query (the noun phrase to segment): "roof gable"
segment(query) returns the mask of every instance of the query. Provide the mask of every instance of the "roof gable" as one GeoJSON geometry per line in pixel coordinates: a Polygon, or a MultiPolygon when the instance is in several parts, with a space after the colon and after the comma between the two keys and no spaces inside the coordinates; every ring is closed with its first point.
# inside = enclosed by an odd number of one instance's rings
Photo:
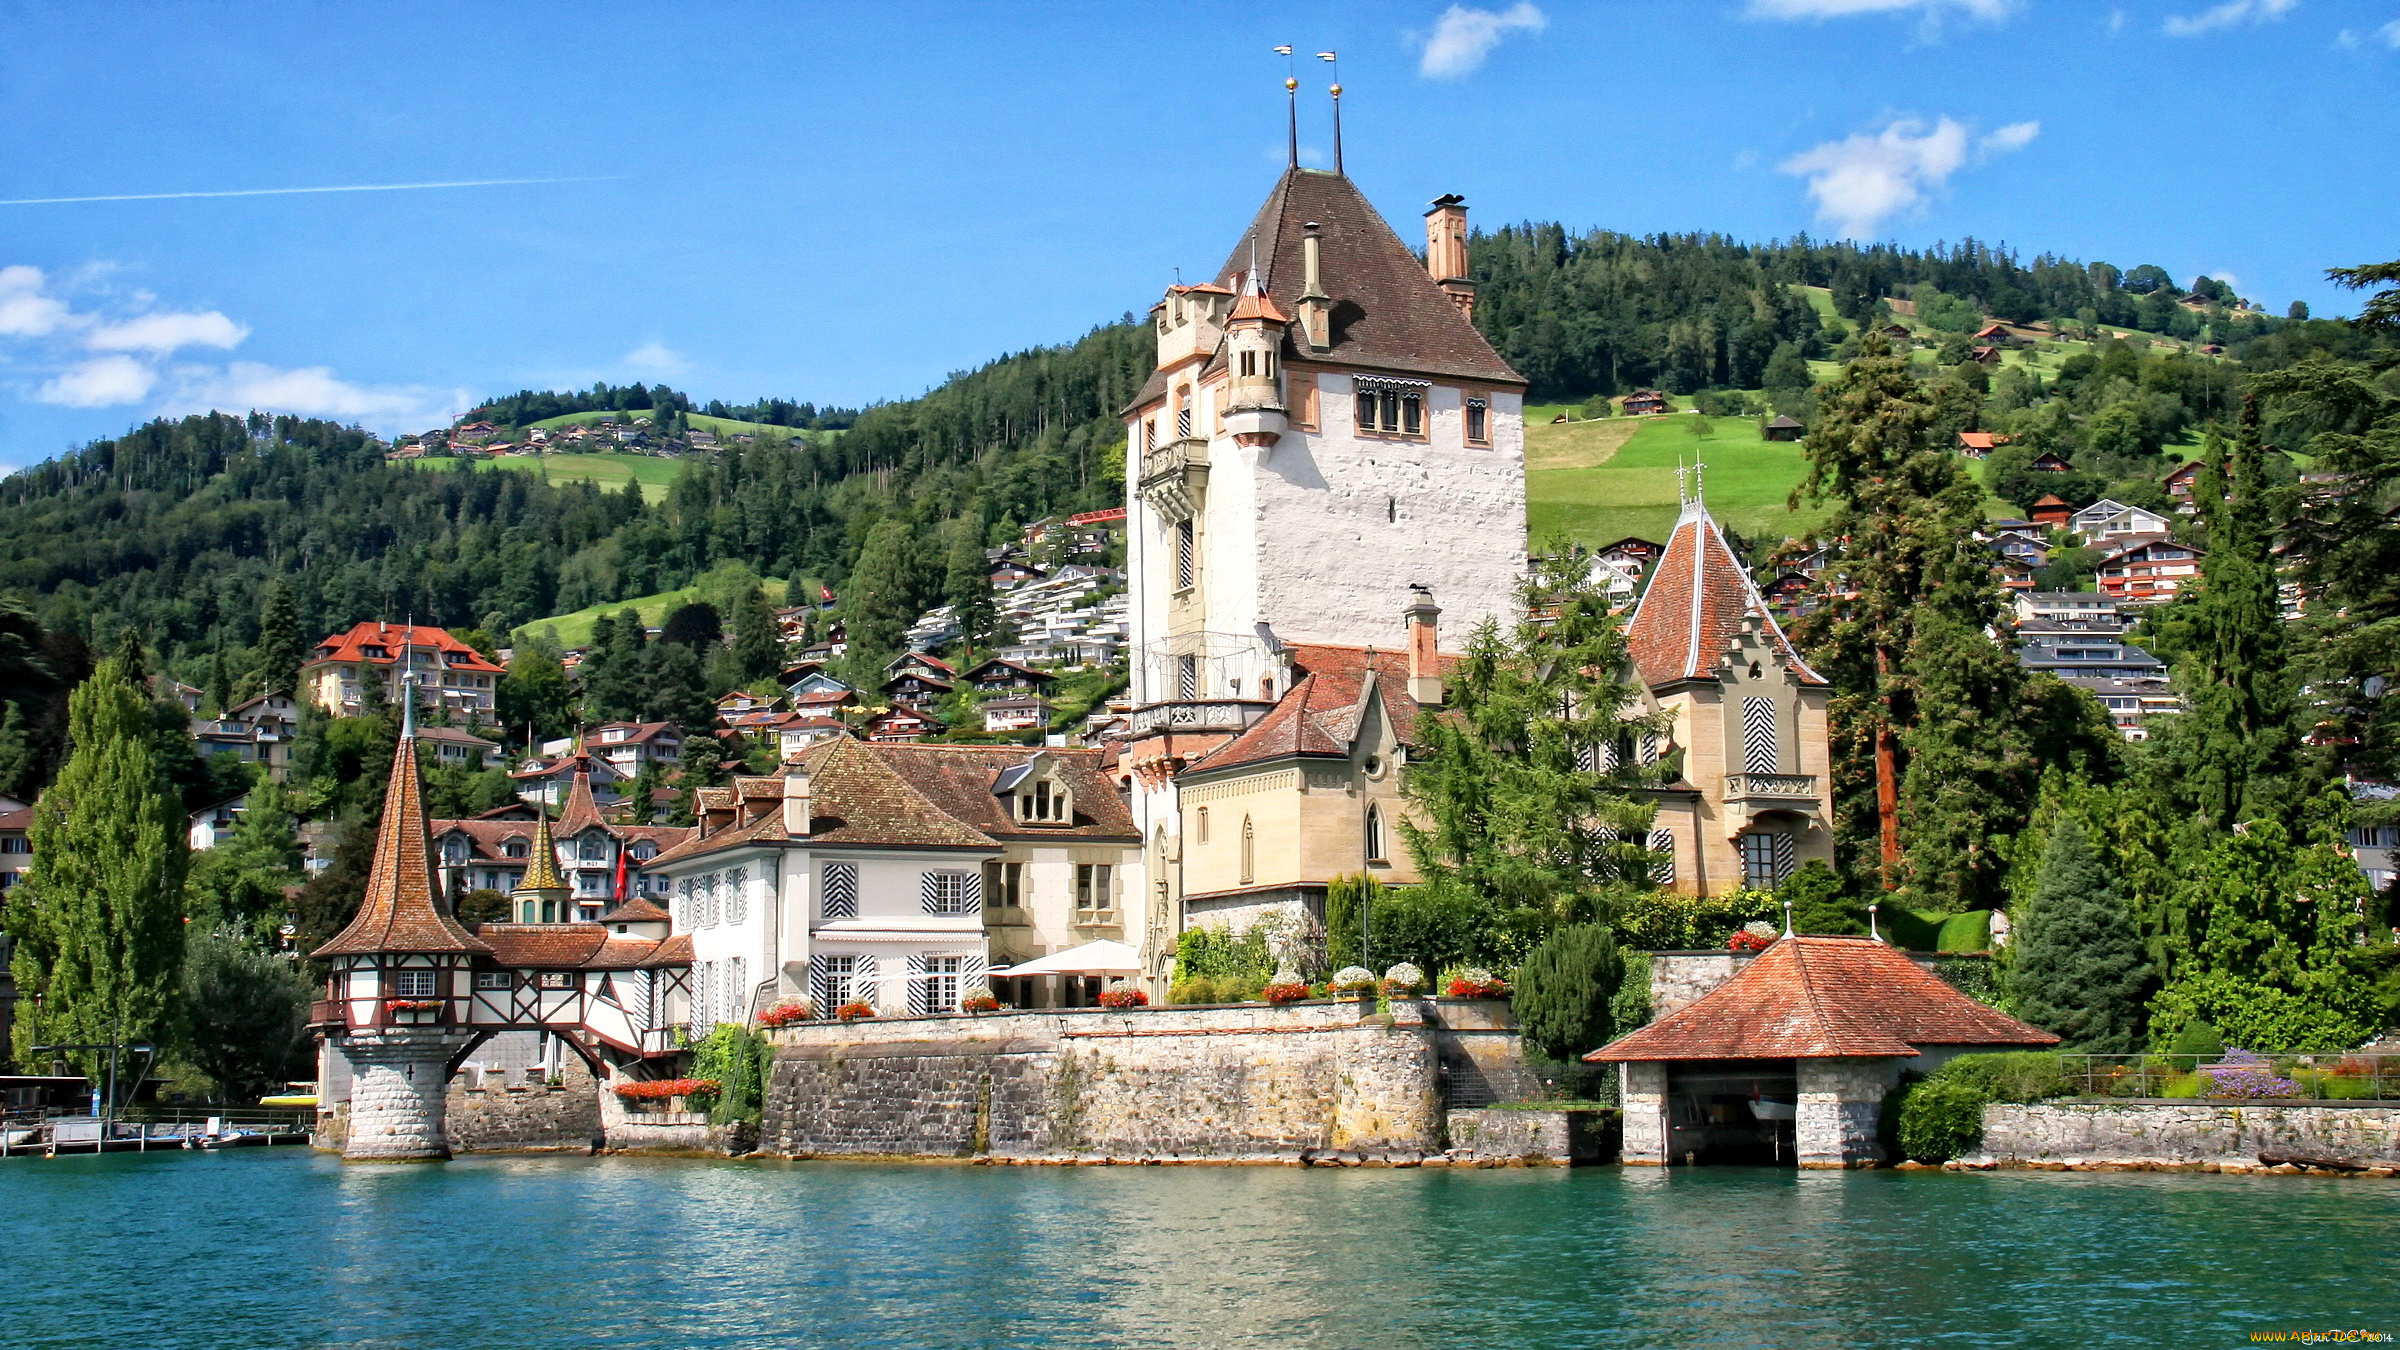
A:
{"type": "Polygon", "coordinates": [[[1755,625],[1768,640],[1768,646],[1803,684],[1821,685],[1826,682],[1799,656],[1703,504],[1694,498],[1686,506],[1627,628],[1629,653],[1644,682],[1654,687],[1685,680],[1713,678],[1719,659],[1747,628],[1755,625]]]}

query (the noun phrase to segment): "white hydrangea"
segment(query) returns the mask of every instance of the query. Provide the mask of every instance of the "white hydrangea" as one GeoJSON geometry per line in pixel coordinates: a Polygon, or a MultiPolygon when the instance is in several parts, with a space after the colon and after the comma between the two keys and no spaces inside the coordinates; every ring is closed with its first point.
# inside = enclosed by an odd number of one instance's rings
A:
{"type": "Polygon", "coordinates": [[[1375,982],[1375,976],[1370,970],[1354,965],[1343,968],[1335,973],[1330,983],[1334,989],[1357,989],[1372,988],[1375,982]]]}
{"type": "Polygon", "coordinates": [[[1412,990],[1422,988],[1426,982],[1424,972],[1413,963],[1400,962],[1387,969],[1383,978],[1386,985],[1412,990]]]}

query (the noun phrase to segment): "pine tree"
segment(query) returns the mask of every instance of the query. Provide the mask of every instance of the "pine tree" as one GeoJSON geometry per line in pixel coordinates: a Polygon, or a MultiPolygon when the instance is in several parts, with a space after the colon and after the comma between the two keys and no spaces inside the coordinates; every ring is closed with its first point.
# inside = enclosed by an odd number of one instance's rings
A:
{"type": "Polygon", "coordinates": [[[1598,924],[1577,924],[1560,929],[1532,950],[1517,970],[1512,1003],[1526,1042],[1550,1060],[1571,1063],[1614,1038],[1611,1004],[1625,975],[1625,964],[1611,929],[1598,924]]]}
{"type": "Polygon", "coordinates": [[[735,632],[731,653],[742,683],[773,680],[782,672],[783,658],[780,625],[760,589],[752,585],[741,595],[730,618],[735,632]]]}
{"type": "Polygon", "coordinates": [[[897,656],[906,630],[916,617],[913,596],[917,586],[915,550],[903,512],[895,510],[884,515],[869,531],[849,583],[845,604],[848,620],[849,666],[858,673],[880,672],[884,665],[897,656]]]}
{"type": "Polygon", "coordinates": [[[270,694],[291,693],[297,689],[300,669],[307,650],[307,642],[289,586],[279,578],[268,585],[262,605],[256,655],[256,671],[262,691],[270,694]]]}
{"type": "Polygon", "coordinates": [[[1518,951],[1556,925],[1600,917],[1627,891],[1647,889],[1658,857],[1647,847],[1655,810],[1642,789],[1667,781],[1670,765],[1641,765],[1632,747],[1655,724],[1629,713],[1633,691],[1617,677],[1628,661],[1624,631],[1584,569],[1562,547],[1548,550],[1520,596],[1525,617],[1507,637],[1489,620],[1475,632],[1447,683],[1448,714],[1419,719],[1419,740],[1402,787],[1415,810],[1399,821],[1401,835],[1429,887],[1450,890],[1490,908],[1498,927],[1491,942],[1518,951]]]}
{"type": "Polygon", "coordinates": [[[202,931],[191,942],[180,974],[182,1005],[190,1011],[180,1042],[185,1059],[215,1083],[221,1101],[249,1101],[306,1066],[310,1042],[305,1017],[315,986],[294,964],[230,933],[202,931]]]}
{"type": "Polygon", "coordinates": [[[711,727],[715,714],[699,656],[689,646],[661,641],[649,645],[642,658],[644,676],[641,682],[640,720],[667,720],[689,730],[711,727]]]}
{"type": "Polygon", "coordinates": [[[2061,1036],[2064,1049],[2103,1054],[2132,1053],[2140,1048],[2144,1013],[2153,973],[2137,926],[2113,880],[2111,870],[2078,817],[2068,813],[2051,832],[2032,900],[2017,909],[2006,987],[2019,1017],[2061,1036]]]}
{"type": "Polygon", "coordinates": [[[32,782],[38,767],[38,758],[22,708],[18,703],[11,701],[4,704],[5,711],[0,713],[0,795],[24,798],[32,793],[32,782]]]}
{"type": "MultiPolygon", "coordinates": [[[[16,940],[11,969],[20,990],[14,1047],[22,1062],[35,1044],[96,1044],[156,1040],[168,1029],[183,946],[182,897],[186,854],[184,813],[162,780],[152,735],[149,701],[113,658],[76,689],[69,702],[73,750],[56,781],[37,803],[30,835],[35,857],[26,880],[9,898],[7,927],[16,940]]],[[[77,1057],[87,1075],[96,1075],[106,1061],[105,1053],[80,1052],[77,1057]]]]}
{"type": "Polygon", "coordinates": [[[971,513],[954,522],[945,575],[945,595],[960,629],[962,644],[971,651],[987,650],[996,629],[998,616],[991,589],[989,564],[985,553],[979,515],[971,513]]]}

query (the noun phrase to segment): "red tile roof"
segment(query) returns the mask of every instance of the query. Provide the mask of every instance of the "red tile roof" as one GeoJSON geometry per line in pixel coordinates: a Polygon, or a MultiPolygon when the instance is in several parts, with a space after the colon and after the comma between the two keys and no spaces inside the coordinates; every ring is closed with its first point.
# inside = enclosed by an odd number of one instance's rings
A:
{"type": "Polygon", "coordinates": [[[1804,936],[1783,938],[1758,955],[1730,979],[1684,1007],[1584,1057],[1591,1062],[1916,1056],[1921,1046],[2051,1046],[2060,1039],[1970,999],[1879,940],[1864,938],[1804,936]]]}
{"type": "Polygon", "coordinates": [[[1687,506],[1651,576],[1627,630],[1630,655],[1642,678],[1653,687],[1691,679],[1713,678],[1718,661],[1748,622],[1756,619],[1804,685],[1826,683],[1802,659],[1780,627],[1711,515],[1696,501],[1687,506]]]}
{"type": "MultiPolygon", "coordinates": [[[[1293,756],[1347,756],[1356,738],[1364,710],[1363,695],[1370,669],[1375,674],[1375,689],[1396,738],[1403,744],[1412,744],[1420,708],[1407,691],[1408,657],[1404,651],[1297,643],[1290,648],[1296,674],[1301,676],[1265,716],[1231,741],[1193,763],[1186,772],[1204,772],[1293,756]]],[[[1440,658],[1445,673],[1460,659],[1447,653],[1440,658]]]]}
{"type": "Polygon", "coordinates": [[[601,918],[601,924],[641,922],[665,922],[670,920],[669,912],[647,897],[637,895],[629,898],[601,918]]]}
{"type": "Polygon", "coordinates": [[[595,826],[605,827],[590,785],[590,756],[579,752],[575,757],[575,767],[566,804],[555,828],[560,837],[571,837],[595,826]]]}
{"type": "MultiPolygon", "coordinates": [[[[876,847],[997,849],[995,840],[945,811],[891,767],[877,752],[885,749],[842,736],[809,747],[798,763],[809,775],[811,822],[808,843],[876,847]]],[[[784,826],[781,805],[782,777],[738,778],[733,788],[702,790],[702,811],[730,812],[731,821],[660,854],[647,865],[652,868],[728,848],[793,841],[784,826]],[[755,819],[744,820],[746,803],[765,802],[755,819]]]]}
{"type": "Polygon", "coordinates": [[[1139,844],[1141,835],[1109,775],[1107,753],[1097,749],[1053,748],[1038,750],[1009,746],[882,743],[865,748],[946,814],[987,836],[1086,840],[1099,839],[1139,844]],[[993,795],[993,784],[1001,773],[1029,762],[1037,755],[1048,755],[1071,793],[1075,819],[1070,825],[1023,825],[1015,820],[1006,799],[993,795]]]}
{"type": "Polygon", "coordinates": [[[445,669],[502,675],[506,671],[442,628],[425,625],[396,625],[361,621],[346,633],[331,635],[318,645],[316,652],[303,668],[331,662],[389,665],[398,660],[400,652],[406,647],[428,647],[440,650],[445,669]],[[381,649],[387,654],[379,657],[367,655],[367,648],[381,649]]]}
{"type": "Polygon", "coordinates": [[[342,931],[311,954],[314,958],[379,953],[479,953],[487,947],[440,907],[433,894],[430,839],[418,775],[416,741],[411,724],[396,746],[364,898],[354,919],[342,931]]]}

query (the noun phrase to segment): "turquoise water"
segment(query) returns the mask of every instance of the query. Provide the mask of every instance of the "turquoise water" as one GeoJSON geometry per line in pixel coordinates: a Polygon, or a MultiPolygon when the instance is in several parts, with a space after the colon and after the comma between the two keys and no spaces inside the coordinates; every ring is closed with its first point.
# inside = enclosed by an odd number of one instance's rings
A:
{"type": "Polygon", "coordinates": [[[2400,1277],[2391,1252],[2400,1182],[2118,1174],[1799,1174],[1761,1169],[1516,1171],[921,1167],[493,1156],[437,1166],[358,1167],[300,1151],[6,1161],[0,1173],[0,1347],[932,1347],[1125,1346],[1420,1347],[2237,1345],[2256,1329],[2400,1329],[2400,1277]]]}

